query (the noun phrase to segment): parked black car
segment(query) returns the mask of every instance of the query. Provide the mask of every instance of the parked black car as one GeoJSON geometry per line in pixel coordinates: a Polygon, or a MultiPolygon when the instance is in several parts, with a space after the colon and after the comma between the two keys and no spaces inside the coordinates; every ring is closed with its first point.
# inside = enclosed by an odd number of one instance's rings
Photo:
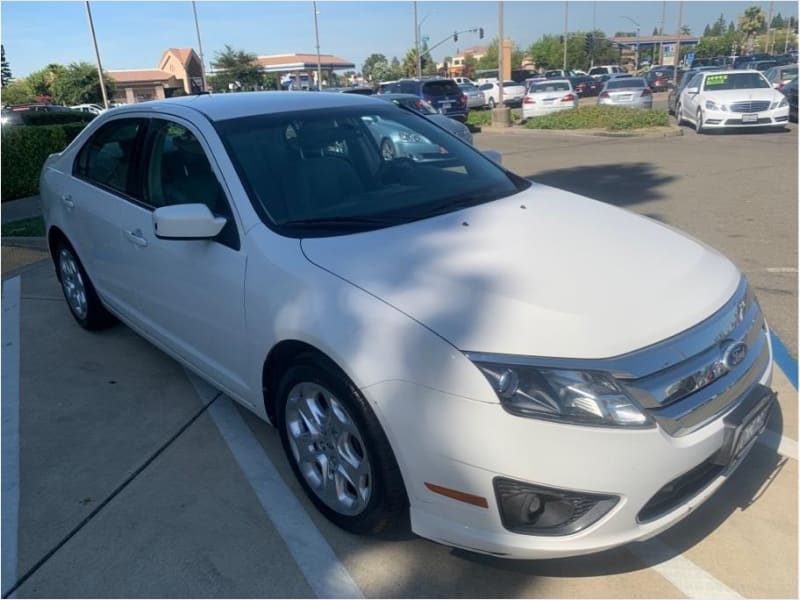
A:
{"type": "Polygon", "coordinates": [[[648,85],[653,92],[657,92],[664,91],[672,87],[672,85],[674,74],[674,67],[668,66],[664,67],[660,67],[650,70],[645,76],[648,85]]]}
{"type": "Polygon", "coordinates": [[[798,80],[795,79],[784,85],[781,91],[786,97],[789,103],[789,118],[794,122],[798,122],[798,80]]]}
{"type": "Polygon", "coordinates": [[[570,81],[574,90],[582,97],[590,97],[597,96],[602,89],[603,85],[592,77],[586,76],[575,76],[570,78],[570,81]]]}
{"type": "Polygon", "coordinates": [[[429,79],[402,79],[388,85],[384,88],[382,93],[407,94],[412,94],[426,100],[444,115],[462,121],[466,121],[468,111],[467,98],[454,80],[442,78],[431,78],[429,79]]]}

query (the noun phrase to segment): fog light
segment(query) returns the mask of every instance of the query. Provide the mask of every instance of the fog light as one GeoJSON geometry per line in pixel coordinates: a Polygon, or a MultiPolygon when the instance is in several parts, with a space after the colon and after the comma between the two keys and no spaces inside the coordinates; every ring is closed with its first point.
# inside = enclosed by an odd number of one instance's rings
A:
{"type": "Polygon", "coordinates": [[[579,531],[594,523],[610,511],[620,501],[617,496],[575,492],[533,485],[499,477],[494,479],[494,487],[502,523],[506,529],[513,532],[531,535],[568,535],[579,531]]]}

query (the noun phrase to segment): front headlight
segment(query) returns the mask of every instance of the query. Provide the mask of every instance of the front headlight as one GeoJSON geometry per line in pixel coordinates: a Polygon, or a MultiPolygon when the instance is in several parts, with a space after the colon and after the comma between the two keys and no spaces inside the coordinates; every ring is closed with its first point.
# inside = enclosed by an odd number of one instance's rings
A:
{"type": "Polygon", "coordinates": [[[428,142],[427,139],[415,133],[403,131],[399,131],[398,136],[401,141],[408,142],[412,142],[421,143],[428,142]]]}
{"type": "Polygon", "coordinates": [[[480,369],[495,391],[502,405],[508,412],[520,416],[586,425],[637,427],[651,427],[654,423],[625,392],[612,376],[604,372],[560,369],[506,364],[477,360],[471,357],[475,365],[480,369]]]}
{"type": "Polygon", "coordinates": [[[712,100],[706,100],[705,105],[706,109],[713,110],[727,112],[727,106],[720,104],[718,104],[712,100]]]}
{"type": "Polygon", "coordinates": [[[787,107],[788,106],[788,102],[786,97],[784,97],[778,101],[774,101],[771,106],[771,109],[787,107]]]}

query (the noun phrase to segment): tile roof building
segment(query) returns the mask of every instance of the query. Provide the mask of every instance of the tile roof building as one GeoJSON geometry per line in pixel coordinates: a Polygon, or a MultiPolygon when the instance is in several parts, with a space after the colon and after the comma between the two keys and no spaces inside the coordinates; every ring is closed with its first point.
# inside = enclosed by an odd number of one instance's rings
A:
{"type": "Polygon", "coordinates": [[[106,73],[115,83],[114,101],[122,103],[132,103],[155,99],[160,99],[183,93],[185,94],[196,93],[203,90],[203,69],[199,58],[192,48],[169,48],[163,53],[157,69],[110,70],[106,73]]]}

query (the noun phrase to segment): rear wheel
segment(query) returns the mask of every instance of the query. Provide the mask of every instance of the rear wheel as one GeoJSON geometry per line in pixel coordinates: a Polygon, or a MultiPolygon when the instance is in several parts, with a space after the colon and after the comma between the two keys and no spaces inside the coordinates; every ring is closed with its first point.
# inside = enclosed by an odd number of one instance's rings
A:
{"type": "Polygon", "coordinates": [[[71,313],[77,322],[84,328],[88,330],[96,330],[106,328],[117,320],[106,310],[98,296],[91,281],[76,254],[69,244],[62,241],[56,249],[56,266],[63,293],[71,313]]]}
{"type": "Polygon", "coordinates": [[[405,511],[407,500],[401,475],[389,443],[377,419],[366,401],[345,375],[329,361],[314,355],[307,355],[298,359],[286,372],[278,388],[278,426],[282,443],[292,468],[307,495],[319,511],[335,524],[354,533],[376,533],[390,526],[405,511]]]}
{"type": "Polygon", "coordinates": [[[676,106],[675,112],[678,126],[681,126],[685,124],[685,120],[683,116],[682,107],[682,106],[679,101],[676,106]]]}

